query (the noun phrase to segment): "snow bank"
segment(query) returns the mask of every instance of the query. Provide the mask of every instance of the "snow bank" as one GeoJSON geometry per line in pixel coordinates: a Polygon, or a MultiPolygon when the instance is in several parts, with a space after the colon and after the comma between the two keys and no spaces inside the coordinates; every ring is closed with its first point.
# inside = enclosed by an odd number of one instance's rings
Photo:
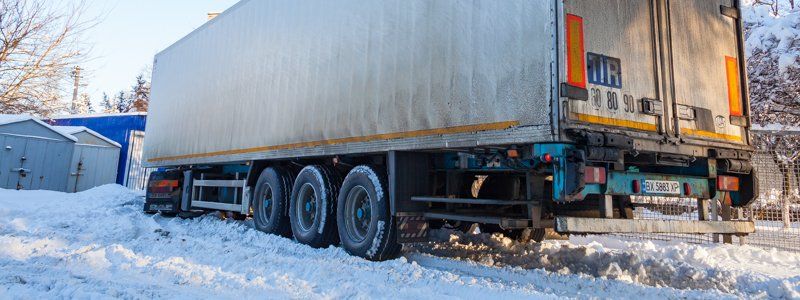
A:
{"type": "Polygon", "coordinates": [[[223,221],[211,215],[190,220],[172,219],[142,214],[142,196],[119,186],[109,185],[78,194],[0,190],[0,298],[220,298],[224,299],[277,298],[409,298],[420,299],[465,298],[675,298],[798,297],[797,255],[746,248],[740,252],[734,247],[707,247],[675,245],[666,248],[652,244],[606,240],[545,243],[541,245],[516,243],[500,236],[438,233],[439,241],[407,248],[405,257],[393,261],[376,263],[349,256],[339,248],[313,249],[284,238],[264,234],[253,229],[252,222],[223,221]],[[750,264],[756,267],[754,272],[747,271],[750,264]]]}
{"type": "Polygon", "coordinates": [[[416,246],[417,251],[440,257],[448,257],[479,262],[484,265],[508,268],[541,269],[560,274],[579,274],[653,286],[686,289],[716,290],[744,297],[800,298],[800,255],[776,250],[767,251],[757,247],[724,245],[704,246],[679,243],[640,241],[627,241],[614,237],[572,237],[570,241],[547,241],[543,243],[518,243],[499,234],[490,235],[486,234],[474,235],[442,230],[434,235],[435,242],[416,246]]]}

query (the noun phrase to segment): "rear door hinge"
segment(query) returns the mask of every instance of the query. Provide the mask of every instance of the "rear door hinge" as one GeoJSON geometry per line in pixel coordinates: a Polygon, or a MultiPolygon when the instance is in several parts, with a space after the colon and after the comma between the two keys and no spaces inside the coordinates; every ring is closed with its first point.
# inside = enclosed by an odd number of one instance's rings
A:
{"type": "Polygon", "coordinates": [[[735,19],[739,19],[740,18],[740,14],[738,9],[734,7],[722,5],[720,7],[720,11],[722,15],[735,19]]]}

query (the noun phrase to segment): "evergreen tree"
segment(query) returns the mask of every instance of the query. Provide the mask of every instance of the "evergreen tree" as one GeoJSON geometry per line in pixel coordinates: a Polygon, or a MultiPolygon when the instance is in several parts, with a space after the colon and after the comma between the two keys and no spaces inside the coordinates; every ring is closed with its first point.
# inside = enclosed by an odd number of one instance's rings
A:
{"type": "Polygon", "coordinates": [[[117,105],[114,102],[106,93],[103,93],[103,98],[101,102],[102,112],[105,113],[112,113],[116,112],[117,105]]]}
{"type": "Polygon", "coordinates": [[[116,105],[115,112],[119,113],[123,113],[128,112],[130,111],[132,107],[131,106],[132,100],[124,91],[120,91],[115,98],[115,103],[116,105]]]}
{"type": "Polygon", "coordinates": [[[141,74],[136,77],[136,84],[132,88],[132,94],[133,98],[132,101],[133,111],[146,112],[148,108],[150,96],[150,84],[145,78],[144,74],[141,74]]]}
{"type": "Polygon", "coordinates": [[[70,113],[77,114],[85,114],[94,113],[94,109],[93,109],[90,97],[87,93],[82,93],[79,97],[79,99],[77,103],[75,103],[75,106],[74,110],[70,113]]]}

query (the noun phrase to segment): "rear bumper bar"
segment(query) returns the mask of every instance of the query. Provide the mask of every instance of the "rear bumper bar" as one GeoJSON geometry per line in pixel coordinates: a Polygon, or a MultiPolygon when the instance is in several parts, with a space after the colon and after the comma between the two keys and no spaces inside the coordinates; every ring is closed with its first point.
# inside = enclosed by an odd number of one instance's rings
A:
{"type": "Polygon", "coordinates": [[[592,234],[615,233],[673,233],[706,234],[710,233],[743,235],[755,232],[754,222],[748,221],[695,221],[673,220],[642,220],[587,218],[561,217],[555,218],[555,230],[560,233],[583,233],[592,234]]]}

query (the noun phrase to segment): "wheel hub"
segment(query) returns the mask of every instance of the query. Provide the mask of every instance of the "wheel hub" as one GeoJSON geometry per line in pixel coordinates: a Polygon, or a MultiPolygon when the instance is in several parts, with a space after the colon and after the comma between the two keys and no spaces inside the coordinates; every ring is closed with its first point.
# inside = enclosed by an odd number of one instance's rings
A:
{"type": "Polygon", "coordinates": [[[365,240],[368,233],[372,221],[371,216],[371,202],[367,190],[362,186],[356,186],[348,192],[347,197],[345,200],[345,228],[349,237],[356,242],[361,242],[365,240]]]}

